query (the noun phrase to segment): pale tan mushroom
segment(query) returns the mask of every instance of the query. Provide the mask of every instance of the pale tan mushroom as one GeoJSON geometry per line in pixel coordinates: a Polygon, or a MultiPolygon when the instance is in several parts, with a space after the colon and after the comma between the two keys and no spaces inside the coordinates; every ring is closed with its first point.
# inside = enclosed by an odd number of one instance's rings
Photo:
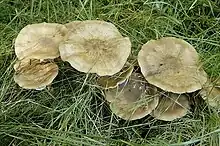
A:
{"type": "Polygon", "coordinates": [[[154,111],[150,114],[157,119],[167,121],[171,121],[184,116],[187,114],[189,107],[189,103],[188,99],[186,95],[182,95],[170,93],[167,96],[163,97],[160,98],[158,106],[153,110],[154,111]]]}
{"type": "Polygon", "coordinates": [[[207,81],[206,84],[205,84],[200,92],[200,94],[205,101],[206,99],[206,101],[209,105],[213,107],[220,108],[220,81],[219,83],[220,79],[218,82],[214,82],[212,83],[211,81],[207,81]]]}
{"type": "Polygon", "coordinates": [[[123,67],[126,62],[129,55],[131,51],[131,43],[128,37],[122,37],[122,36],[114,25],[110,23],[104,21],[92,20],[88,20],[86,21],[78,21],[67,24],[66,25],[69,31],[65,38],[65,42],[61,43],[59,48],[60,52],[61,59],[70,63],[72,67],[82,72],[89,73],[96,73],[100,76],[112,75],[120,71],[123,67]]]}
{"type": "Polygon", "coordinates": [[[15,72],[14,79],[17,84],[21,87],[27,89],[34,89],[39,90],[43,89],[48,85],[50,85],[58,73],[58,67],[55,63],[49,62],[40,62],[40,60],[32,59],[33,60],[28,59],[24,59],[24,60],[19,61],[18,60],[14,66],[15,72]]]}
{"type": "Polygon", "coordinates": [[[53,59],[59,57],[59,45],[63,40],[67,32],[67,28],[63,25],[54,23],[39,23],[37,24],[33,24],[25,26],[19,33],[16,39],[15,40],[15,52],[19,60],[21,60],[25,58],[34,59],[42,59],[40,60],[47,59],[53,59]]]}
{"type": "Polygon", "coordinates": [[[131,75],[134,68],[134,66],[132,64],[128,63],[127,62],[120,72],[117,73],[112,76],[103,76],[99,77],[97,81],[98,85],[102,86],[101,87],[106,89],[115,88],[120,84],[121,84],[127,80],[130,76],[131,75]]]}
{"type": "Polygon", "coordinates": [[[158,95],[156,91],[157,91],[156,87],[151,86],[144,81],[144,79],[142,75],[137,73],[133,73],[129,79],[128,83],[123,86],[119,86],[118,88],[109,90],[110,91],[106,91],[106,100],[110,102],[110,107],[113,113],[115,114],[121,118],[127,120],[134,120],[142,118],[147,115],[151,113],[153,109],[155,109],[158,103],[159,99],[159,93],[158,95]]]}
{"type": "Polygon", "coordinates": [[[122,37],[121,33],[118,30],[115,26],[114,24],[107,22],[99,20],[88,20],[84,21],[75,21],[65,24],[65,25],[68,30],[65,40],[72,40],[83,41],[82,38],[87,39],[100,39],[100,40],[104,39],[108,40],[109,39],[113,39],[117,37],[122,37]]]}
{"type": "Polygon", "coordinates": [[[138,62],[140,66],[142,72],[148,82],[166,91],[176,93],[194,92],[195,91],[202,88],[202,86],[207,80],[207,75],[204,70],[198,65],[199,59],[198,55],[195,49],[188,43],[183,40],[177,38],[169,37],[165,37],[158,40],[152,40],[143,45],[138,55],[138,62]]]}

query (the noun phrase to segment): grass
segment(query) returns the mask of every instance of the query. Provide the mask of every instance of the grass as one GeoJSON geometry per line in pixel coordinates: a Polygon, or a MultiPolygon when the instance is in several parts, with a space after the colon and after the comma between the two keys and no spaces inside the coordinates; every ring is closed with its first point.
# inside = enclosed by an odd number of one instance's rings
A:
{"type": "Polygon", "coordinates": [[[153,145],[164,146],[172,145],[207,146],[220,146],[220,116],[219,111],[211,108],[201,101],[198,104],[188,115],[181,119],[176,120],[172,122],[164,122],[156,120],[149,116],[142,119],[130,122],[122,120],[111,113],[108,106],[104,101],[102,95],[104,94],[93,84],[95,75],[88,75],[77,72],[66,63],[59,63],[60,71],[59,75],[55,80],[50,90],[36,91],[20,89],[13,80],[13,65],[15,58],[13,44],[14,40],[21,29],[28,24],[34,23],[47,22],[66,23],[75,20],[100,19],[114,23],[123,35],[131,38],[133,54],[135,57],[141,46],[149,40],[159,38],[163,36],[173,36],[181,38],[191,43],[198,51],[204,64],[204,68],[211,78],[220,76],[220,2],[217,0],[165,0],[161,1],[145,0],[79,0],[72,1],[70,0],[0,0],[0,106],[0,145],[5,146],[26,146],[37,145],[41,146],[60,145],[64,146],[71,145],[102,145],[135,146],[142,145],[149,146],[153,145]]]}

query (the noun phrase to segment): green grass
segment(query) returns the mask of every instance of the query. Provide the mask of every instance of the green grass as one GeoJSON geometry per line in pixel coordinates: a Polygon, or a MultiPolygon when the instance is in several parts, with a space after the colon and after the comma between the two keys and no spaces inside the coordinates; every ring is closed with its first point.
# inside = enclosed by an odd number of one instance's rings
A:
{"type": "Polygon", "coordinates": [[[0,145],[4,146],[13,145],[26,146],[37,145],[41,146],[74,145],[112,145],[125,146],[129,145],[133,146],[144,145],[149,146],[153,145],[164,146],[172,145],[207,146],[220,146],[220,116],[219,111],[208,107],[201,100],[191,111],[188,115],[181,119],[176,120],[172,122],[164,122],[156,120],[149,116],[142,119],[130,122],[122,120],[111,113],[108,106],[103,99],[103,94],[94,84],[94,79],[95,75],[87,75],[76,71],[67,63],[59,63],[60,71],[59,75],[55,80],[50,90],[36,91],[20,89],[13,80],[13,65],[15,58],[13,43],[15,38],[21,29],[28,24],[34,23],[47,22],[66,23],[75,20],[100,19],[114,23],[123,35],[131,38],[133,54],[135,57],[141,46],[149,40],[159,38],[163,36],[173,36],[181,38],[191,43],[198,51],[204,64],[204,68],[211,78],[220,76],[220,0],[166,0],[162,1],[148,0],[56,0],[0,0],[0,112],[0,145]]]}

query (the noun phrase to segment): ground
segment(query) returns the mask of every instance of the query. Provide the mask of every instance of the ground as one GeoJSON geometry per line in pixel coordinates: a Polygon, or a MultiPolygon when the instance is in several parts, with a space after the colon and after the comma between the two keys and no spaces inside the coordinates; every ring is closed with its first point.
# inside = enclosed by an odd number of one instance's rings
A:
{"type": "Polygon", "coordinates": [[[60,72],[50,88],[42,91],[25,90],[18,87],[13,78],[13,65],[16,59],[13,46],[14,40],[21,29],[25,26],[32,23],[49,22],[60,23],[62,24],[76,20],[86,20],[95,19],[104,20],[115,24],[122,34],[129,37],[132,42],[132,54],[136,56],[142,45],[151,39],[156,39],[165,36],[172,36],[181,38],[193,45],[199,53],[205,70],[211,78],[220,76],[220,0],[165,0],[161,1],[147,0],[35,0],[0,0],[0,109],[0,145],[26,146],[37,145],[43,146],[56,145],[122,145],[128,145],[132,146],[143,145],[149,146],[153,145],[164,146],[176,145],[219,146],[220,140],[220,116],[219,111],[208,106],[201,100],[197,101],[188,115],[183,118],[170,122],[164,122],[156,120],[149,116],[142,119],[130,122],[121,119],[112,114],[102,97],[102,93],[93,83],[95,75],[84,74],[76,71],[67,63],[59,63],[60,72]]]}

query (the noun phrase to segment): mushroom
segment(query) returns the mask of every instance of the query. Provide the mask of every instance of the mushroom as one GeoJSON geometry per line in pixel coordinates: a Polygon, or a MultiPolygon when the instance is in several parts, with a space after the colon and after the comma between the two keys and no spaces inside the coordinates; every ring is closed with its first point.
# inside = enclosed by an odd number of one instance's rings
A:
{"type": "Polygon", "coordinates": [[[181,95],[172,93],[169,93],[168,96],[160,98],[158,106],[155,108],[151,114],[151,115],[157,119],[166,121],[170,121],[174,120],[178,118],[180,118],[186,115],[189,108],[189,102],[187,96],[182,94],[181,95]]]}
{"type": "Polygon", "coordinates": [[[212,83],[211,81],[207,81],[206,84],[205,84],[200,92],[201,97],[205,100],[206,100],[206,101],[210,106],[219,108],[220,106],[220,82],[219,82],[220,80],[217,82],[212,83]]]}
{"type": "Polygon", "coordinates": [[[176,93],[186,93],[186,92],[190,93],[202,88],[202,86],[207,80],[207,75],[203,69],[198,65],[199,59],[198,55],[195,49],[188,43],[183,40],[177,38],[171,37],[165,37],[158,40],[152,40],[143,45],[138,55],[138,62],[140,66],[141,71],[148,82],[166,91],[176,93]]]}
{"type": "Polygon", "coordinates": [[[89,20],[85,21],[80,21],[72,22],[65,25],[69,31],[65,38],[65,42],[61,43],[59,47],[61,59],[64,61],[68,61],[71,65],[71,66],[79,71],[87,73],[96,73],[100,76],[105,76],[109,75],[109,76],[113,75],[121,70],[126,62],[129,55],[131,51],[131,43],[128,37],[122,37],[122,36],[114,25],[110,23],[104,21],[94,20],[89,20]]]}
{"type": "Polygon", "coordinates": [[[40,60],[49,59],[53,59],[59,57],[59,44],[63,41],[64,37],[64,36],[67,32],[67,28],[63,25],[54,23],[47,23],[43,22],[45,23],[34,24],[28,25],[23,28],[19,33],[15,41],[15,52],[19,60],[21,60],[25,58],[34,59],[42,59],[40,60]]]}
{"type": "Polygon", "coordinates": [[[31,59],[24,59],[20,61],[17,61],[14,66],[15,72],[14,79],[17,84],[21,87],[27,89],[33,89],[40,90],[44,89],[47,85],[51,84],[55,77],[57,76],[58,72],[58,67],[55,63],[49,62],[40,62],[40,60],[35,59],[29,60],[31,59]]]}
{"type": "Polygon", "coordinates": [[[130,76],[131,75],[134,68],[134,66],[129,63],[126,63],[125,65],[120,72],[117,73],[112,76],[102,76],[98,78],[97,83],[103,88],[107,89],[111,88],[115,88],[119,85],[124,83],[130,76]]]}
{"type": "Polygon", "coordinates": [[[136,73],[132,73],[131,77],[130,77],[128,82],[126,85],[113,89],[106,91],[106,100],[110,102],[110,108],[114,114],[115,114],[119,117],[126,120],[134,120],[142,118],[151,113],[153,109],[155,109],[157,105],[159,100],[159,96],[156,91],[157,91],[156,87],[153,87],[145,83],[144,79],[141,74],[136,73]]]}

